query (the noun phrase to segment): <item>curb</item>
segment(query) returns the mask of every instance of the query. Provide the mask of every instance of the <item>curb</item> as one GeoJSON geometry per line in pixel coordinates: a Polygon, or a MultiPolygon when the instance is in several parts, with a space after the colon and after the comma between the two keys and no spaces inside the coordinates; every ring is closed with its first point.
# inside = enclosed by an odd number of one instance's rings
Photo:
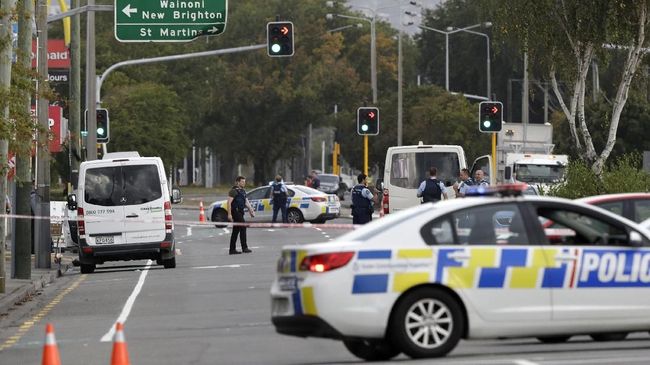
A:
{"type": "MultiPolygon", "coordinates": [[[[2,294],[0,298],[0,314],[6,314],[18,303],[23,302],[31,296],[48,285],[52,283],[60,276],[57,269],[51,269],[50,271],[42,274],[36,279],[26,280],[28,279],[12,279],[24,283],[10,292],[2,294]]],[[[70,269],[71,264],[66,263],[61,265],[61,276],[70,269]]]]}

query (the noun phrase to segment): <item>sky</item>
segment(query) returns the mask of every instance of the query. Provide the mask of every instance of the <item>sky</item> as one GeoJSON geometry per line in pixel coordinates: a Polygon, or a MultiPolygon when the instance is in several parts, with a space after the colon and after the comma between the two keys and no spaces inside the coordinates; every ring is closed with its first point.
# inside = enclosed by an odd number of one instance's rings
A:
{"type": "MultiPolygon", "coordinates": [[[[352,10],[357,10],[364,11],[361,7],[376,9],[379,14],[385,14],[390,21],[394,28],[398,28],[400,24],[400,14],[407,10],[414,13],[421,14],[420,7],[409,5],[409,0],[348,0],[347,2],[351,7],[352,10]],[[403,4],[401,12],[399,6],[396,5],[403,4]]],[[[416,25],[420,23],[421,17],[410,17],[404,14],[403,16],[404,21],[412,21],[416,24],[409,26],[404,26],[404,31],[410,34],[418,33],[419,29],[416,25]]],[[[417,2],[422,8],[434,9],[444,0],[417,0],[417,2]]],[[[371,15],[370,11],[365,10],[366,14],[371,15]]]]}

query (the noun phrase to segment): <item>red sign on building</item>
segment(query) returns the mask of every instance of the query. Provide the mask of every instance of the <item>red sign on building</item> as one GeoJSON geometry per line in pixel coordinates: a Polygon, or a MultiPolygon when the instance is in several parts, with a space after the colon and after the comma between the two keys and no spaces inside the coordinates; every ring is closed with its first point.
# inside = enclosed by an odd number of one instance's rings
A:
{"type": "MultiPolygon", "coordinates": [[[[53,69],[69,69],[71,66],[71,61],[69,49],[65,46],[64,40],[48,40],[48,68],[53,69]]],[[[36,59],[37,44],[35,40],[32,43],[32,68],[36,68],[36,59]]]]}

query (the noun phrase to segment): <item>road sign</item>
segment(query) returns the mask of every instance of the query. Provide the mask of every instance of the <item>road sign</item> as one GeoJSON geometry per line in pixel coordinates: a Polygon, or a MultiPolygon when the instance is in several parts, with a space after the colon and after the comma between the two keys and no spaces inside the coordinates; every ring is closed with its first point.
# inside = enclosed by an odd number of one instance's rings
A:
{"type": "Polygon", "coordinates": [[[115,0],[114,22],[115,26],[114,31],[116,40],[123,42],[186,42],[205,35],[217,35],[223,32],[226,26],[227,10],[227,0],[115,0]]]}

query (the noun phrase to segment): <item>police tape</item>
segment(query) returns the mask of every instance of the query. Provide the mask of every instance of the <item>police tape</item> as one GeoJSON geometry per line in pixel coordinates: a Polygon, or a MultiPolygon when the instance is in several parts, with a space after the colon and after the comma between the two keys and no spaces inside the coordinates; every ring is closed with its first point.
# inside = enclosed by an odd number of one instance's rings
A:
{"type": "MultiPolygon", "coordinates": [[[[332,223],[313,223],[309,222],[297,223],[272,223],[250,222],[203,222],[193,221],[173,220],[173,224],[177,226],[207,227],[212,228],[231,228],[235,227],[258,228],[316,228],[339,229],[346,229],[351,230],[362,226],[363,225],[332,223]]],[[[61,224],[65,222],[75,221],[81,221],[82,219],[63,217],[39,216],[8,214],[0,214],[0,218],[35,220],[49,220],[51,224],[61,224]]],[[[139,219],[135,218],[121,219],[117,219],[97,217],[93,217],[91,222],[85,218],[83,220],[86,224],[90,223],[94,224],[99,223],[121,223],[125,222],[134,223],[165,223],[164,219],[159,218],[155,219],[139,219]]]]}

